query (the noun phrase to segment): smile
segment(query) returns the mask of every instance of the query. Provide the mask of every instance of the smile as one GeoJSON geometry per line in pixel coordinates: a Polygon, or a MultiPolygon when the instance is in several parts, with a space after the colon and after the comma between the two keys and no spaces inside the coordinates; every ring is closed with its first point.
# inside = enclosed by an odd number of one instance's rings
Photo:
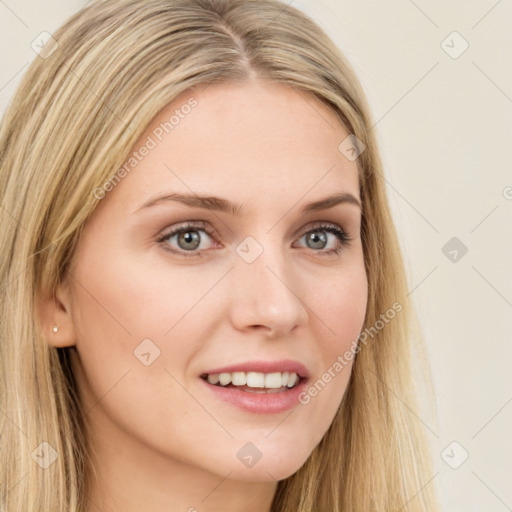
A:
{"type": "Polygon", "coordinates": [[[274,372],[270,373],[254,372],[225,372],[221,373],[203,374],[202,378],[212,385],[227,388],[237,388],[243,391],[258,393],[282,392],[295,387],[300,383],[300,377],[294,372],[274,372]]]}

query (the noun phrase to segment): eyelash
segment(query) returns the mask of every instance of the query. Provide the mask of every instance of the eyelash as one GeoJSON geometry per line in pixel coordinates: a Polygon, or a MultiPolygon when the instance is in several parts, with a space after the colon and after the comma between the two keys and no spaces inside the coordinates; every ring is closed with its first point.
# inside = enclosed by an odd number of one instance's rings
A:
{"type": "MultiPolygon", "coordinates": [[[[188,231],[204,231],[208,236],[212,238],[216,236],[215,232],[208,227],[206,223],[198,221],[199,222],[189,222],[178,228],[162,234],[156,241],[162,245],[163,249],[174,254],[180,255],[184,257],[195,257],[193,256],[203,257],[202,253],[207,250],[199,251],[189,251],[170,249],[168,244],[164,243],[167,239],[188,231]]],[[[309,230],[302,233],[300,238],[313,232],[325,231],[334,234],[337,238],[340,244],[337,248],[326,250],[312,251],[327,255],[338,255],[345,247],[351,244],[352,239],[347,233],[337,226],[333,224],[320,224],[309,230]]]]}

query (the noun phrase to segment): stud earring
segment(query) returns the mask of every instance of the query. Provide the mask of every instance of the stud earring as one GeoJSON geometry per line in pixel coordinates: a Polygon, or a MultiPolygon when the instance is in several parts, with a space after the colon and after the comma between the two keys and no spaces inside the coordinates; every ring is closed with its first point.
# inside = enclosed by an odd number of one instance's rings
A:
{"type": "Polygon", "coordinates": [[[53,330],[53,331],[55,334],[58,330],[58,326],[56,325],[54,325],[53,330]]]}

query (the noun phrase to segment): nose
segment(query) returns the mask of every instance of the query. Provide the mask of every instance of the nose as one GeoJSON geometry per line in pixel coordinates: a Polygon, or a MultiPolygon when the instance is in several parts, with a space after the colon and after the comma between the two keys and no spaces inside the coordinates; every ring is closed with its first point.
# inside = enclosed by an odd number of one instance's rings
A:
{"type": "Polygon", "coordinates": [[[247,262],[242,258],[235,258],[234,269],[230,272],[231,278],[231,317],[234,327],[242,331],[261,331],[266,337],[274,339],[288,335],[291,331],[307,322],[308,312],[302,296],[302,280],[293,275],[293,270],[283,254],[279,250],[273,251],[266,248],[252,264],[247,262]]]}

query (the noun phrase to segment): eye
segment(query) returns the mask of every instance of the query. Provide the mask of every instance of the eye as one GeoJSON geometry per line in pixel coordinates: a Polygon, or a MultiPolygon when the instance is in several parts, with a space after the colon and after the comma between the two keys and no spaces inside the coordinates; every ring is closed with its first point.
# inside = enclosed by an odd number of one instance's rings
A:
{"type": "Polygon", "coordinates": [[[185,256],[202,256],[201,251],[205,249],[204,247],[200,247],[203,238],[200,234],[201,232],[206,233],[208,238],[213,237],[214,233],[208,228],[204,222],[189,222],[180,227],[164,233],[157,241],[161,244],[165,250],[185,256]],[[171,239],[176,238],[176,244],[178,244],[178,249],[171,248],[167,242],[173,240],[171,239]]]}
{"type": "MultiPolygon", "coordinates": [[[[164,250],[186,257],[193,256],[197,256],[202,257],[202,252],[208,250],[202,244],[204,236],[200,233],[205,233],[207,238],[211,238],[215,236],[214,231],[209,228],[205,222],[199,221],[190,221],[181,226],[165,232],[156,241],[161,244],[164,250]],[[178,246],[173,248],[170,243],[174,239],[176,240],[172,243],[178,246]]],[[[307,246],[315,252],[326,255],[339,254],[344,247],[349,244],[352,239],[349,235],[338,226],[333,224],[322,224],[305,232],[300,239],[305,238],[307,246]],[[334,246],[326,250],[324,246],[328,245],[329,239],[329,235],[331,235],[334,246]]]]}
{"type": "Polygon", "coordinates": [[[346,232],[336,225],[332,224],[321,224],[303,234],[301,238],[306,238],[306,242],[310,248],[315,249],[317,252],[328,255],[335,254],[339,254],[345,246],[349,244],[352,239],[346,232]],[[325,234],[327,233],[334,237],[334,247],[326,250],[324,249],[328,242],[329,237],[325,234]],[[322,249],[318,252],[316,249],[322,249]]]}

